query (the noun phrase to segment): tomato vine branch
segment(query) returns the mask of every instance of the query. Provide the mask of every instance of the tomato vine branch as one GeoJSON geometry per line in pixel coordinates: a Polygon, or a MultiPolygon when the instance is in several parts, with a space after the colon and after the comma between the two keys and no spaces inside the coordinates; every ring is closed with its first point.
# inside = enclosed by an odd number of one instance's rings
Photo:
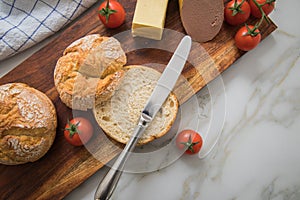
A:
{"type": "Polygon", "coordinates": [[[246,26],[248,30],[248,34],[252,36],[255,36],[261,32],[256,32],[261,25],[264,20],[266,20],[267,23],[270,24],[270,21],[268,17],[264,11],[262,7],[267,4],[271,4],[277,0],[267,0],[265,3],[261,4],[256,1],[258,0],[252,0],[257,7],[261,13],[262,16],[261,17],[260,21],[255,24],[255,25],[251,30],[247,25],[246,23],[246,26]]]}

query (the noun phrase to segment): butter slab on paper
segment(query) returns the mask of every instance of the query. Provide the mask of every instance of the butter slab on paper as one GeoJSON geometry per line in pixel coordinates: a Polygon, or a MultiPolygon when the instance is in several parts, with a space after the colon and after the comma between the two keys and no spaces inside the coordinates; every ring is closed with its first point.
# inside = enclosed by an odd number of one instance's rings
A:
{"type": "Polygon", "coordinates": [[[132,35],[134,36],[138,36],[157,40],[161,40],[165,22],[166,13],[168,2],[168,0],[137,0],[132,26],[132,35]]]}

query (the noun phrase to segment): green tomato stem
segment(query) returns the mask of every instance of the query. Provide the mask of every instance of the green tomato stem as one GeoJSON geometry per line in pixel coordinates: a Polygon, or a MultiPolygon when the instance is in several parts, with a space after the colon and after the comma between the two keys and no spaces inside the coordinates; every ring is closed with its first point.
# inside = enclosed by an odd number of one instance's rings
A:
{"type": "Polygon", "coordinates": [[[101,9],[99,12],[102,16],[105,16],[106,22],[107,23],[108,23],[110,15],[117,12],[118,11],[109,8],[109,0],[107,0],[106,7],[101,9]]]}
{"type": "Polygon", "coordinates": [[[239,13],[244,13],[241,9],[241,7],[245,1],[246,0],[242,0],[242,2],[238,4],[237,1],[238,0],[235,0],[233,7],[228,8],[231,10],[232,10],[232,16],[234,16],[239,13]]]}
{"type": "Polygon", "coordinates": [[[72,124],[69,120],[68,118],[68,122],[67,122],[69,126],[69,128],[65,128],[65,130],[69,131],[69,137],[72,138],[74,134],[78,133],[79,134],[80,134],[80,130],[79,132],[78,127],[80,123],[80,122],[79,120],[76,124],[72,124]]]}
{"type": "MultiPolygon", "coordinates": [[[[260,18],[259,24],[258,22],[255,26],[255,29],[259,29],[258,28],[262,23],[264,20],[265,19],[269,25],[270,21],[265,13],[262,8],[266,3],[267,1],[263,4],[259,4],[256,0],[253,0],[253,1],[258,8],[262,15],[261,20],[260,18]]],[[[272,1],[276,1],[274,0],[269,0],[272,1]]]]}
{"type": "Polygon", "coordinates": [[[183,144],[187,149],[188,150],[192,152],[193,154],[194,152],[194,148],[192,147],[196,145],[200,142],[192,142],[191,134],[190,136],[189,134],[189,138],[187,142],[181,142],[181,144],[183,144]]]}
{"type": "Polygon", "coordinates": [[[266,2],[262,4],[262,6],[268,4],[270,4],[276,1],[277,0],[266,0],[266,2]]]}
{"type": "Polygon", "coordinates": [[[265,4],[274,2],[277,0],[267,0],[264,4],[260,4],[256,1],[258,0],[252,0],[259,10],[261,12],[262,16],[259,22],[255,24],[254,28],[252,29],[249,28],[247,24],[246,25],[248,32],[249,35],[254,36],[258,35],[261,32],[256,32],[256,31],[261,25],[264,20],[266,20],[269,25],[270,23],[270,21],[268,17],[265,13],[263,9],[262,8],[265,4]]]}

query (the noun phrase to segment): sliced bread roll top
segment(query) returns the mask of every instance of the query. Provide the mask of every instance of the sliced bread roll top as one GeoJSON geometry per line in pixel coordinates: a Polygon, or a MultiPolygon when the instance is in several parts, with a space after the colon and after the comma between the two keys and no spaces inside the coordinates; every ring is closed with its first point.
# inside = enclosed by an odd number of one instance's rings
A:
{"type": "Polygon", "coordinates": [[[99,101],[109,99],[113,94],[123,74],[122,70],[123,66],[126,62],[126,56],[119,43],[114,37],[102,37],[98,34],[91,34],[93,35],[88,35],[75,41],[66,48],[62,56],[57,62],[54,73],[54,82],[62,102],[72,109],[85,110],[93,108],[95,97],[99,101]]]}
{"type": "MultiPolygon", "coordinates": [[[[127,143],[137,124],[142,110],[151,94],[161,74],[157,71],[148,67],[137,65],[133,65],[124,67],[125,73],[120,86],[113,96],[107,101],[100,102],[93,110],[96,121],[108,136],[121,143],[127,143]]],[[[147,143],[166,134],[171,127],[176,117],[178,109],[178,102],[176,96],[172,93],[171,93],[155,117],[139,140],[138,145],[146,144],[147,143]]]]}

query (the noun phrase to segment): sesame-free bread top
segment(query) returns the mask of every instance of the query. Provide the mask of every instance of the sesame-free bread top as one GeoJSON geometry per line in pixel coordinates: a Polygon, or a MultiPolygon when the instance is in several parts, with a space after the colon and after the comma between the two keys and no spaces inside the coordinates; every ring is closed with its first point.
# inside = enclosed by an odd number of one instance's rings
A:
{"type": "Polygon", "coordinates": [[[9,165],[13,165],[36,161],[44,155],[50,148],[54,140],[56,134],[57,120],[55,108],[50,99],[43,93],[23,83],[11,83],[0,86],[0,163],[9,165]]]}
{"type": "Polygon", "coordinates": [[[54,73],[54,81],[56,88],[63,103],[64,103],[69,107],[74,109],[83,110],[91,109],[95,102],[95,98],[98,101],[106,100],[112,96],[122,77],[123,73],[122,69],[124,64],[126,63],[126,56],[119,43],[114,37],[102,37],[98,34],[92,34],[81,38],[75,41],[67,47],[57,62],[54,73]]]}

